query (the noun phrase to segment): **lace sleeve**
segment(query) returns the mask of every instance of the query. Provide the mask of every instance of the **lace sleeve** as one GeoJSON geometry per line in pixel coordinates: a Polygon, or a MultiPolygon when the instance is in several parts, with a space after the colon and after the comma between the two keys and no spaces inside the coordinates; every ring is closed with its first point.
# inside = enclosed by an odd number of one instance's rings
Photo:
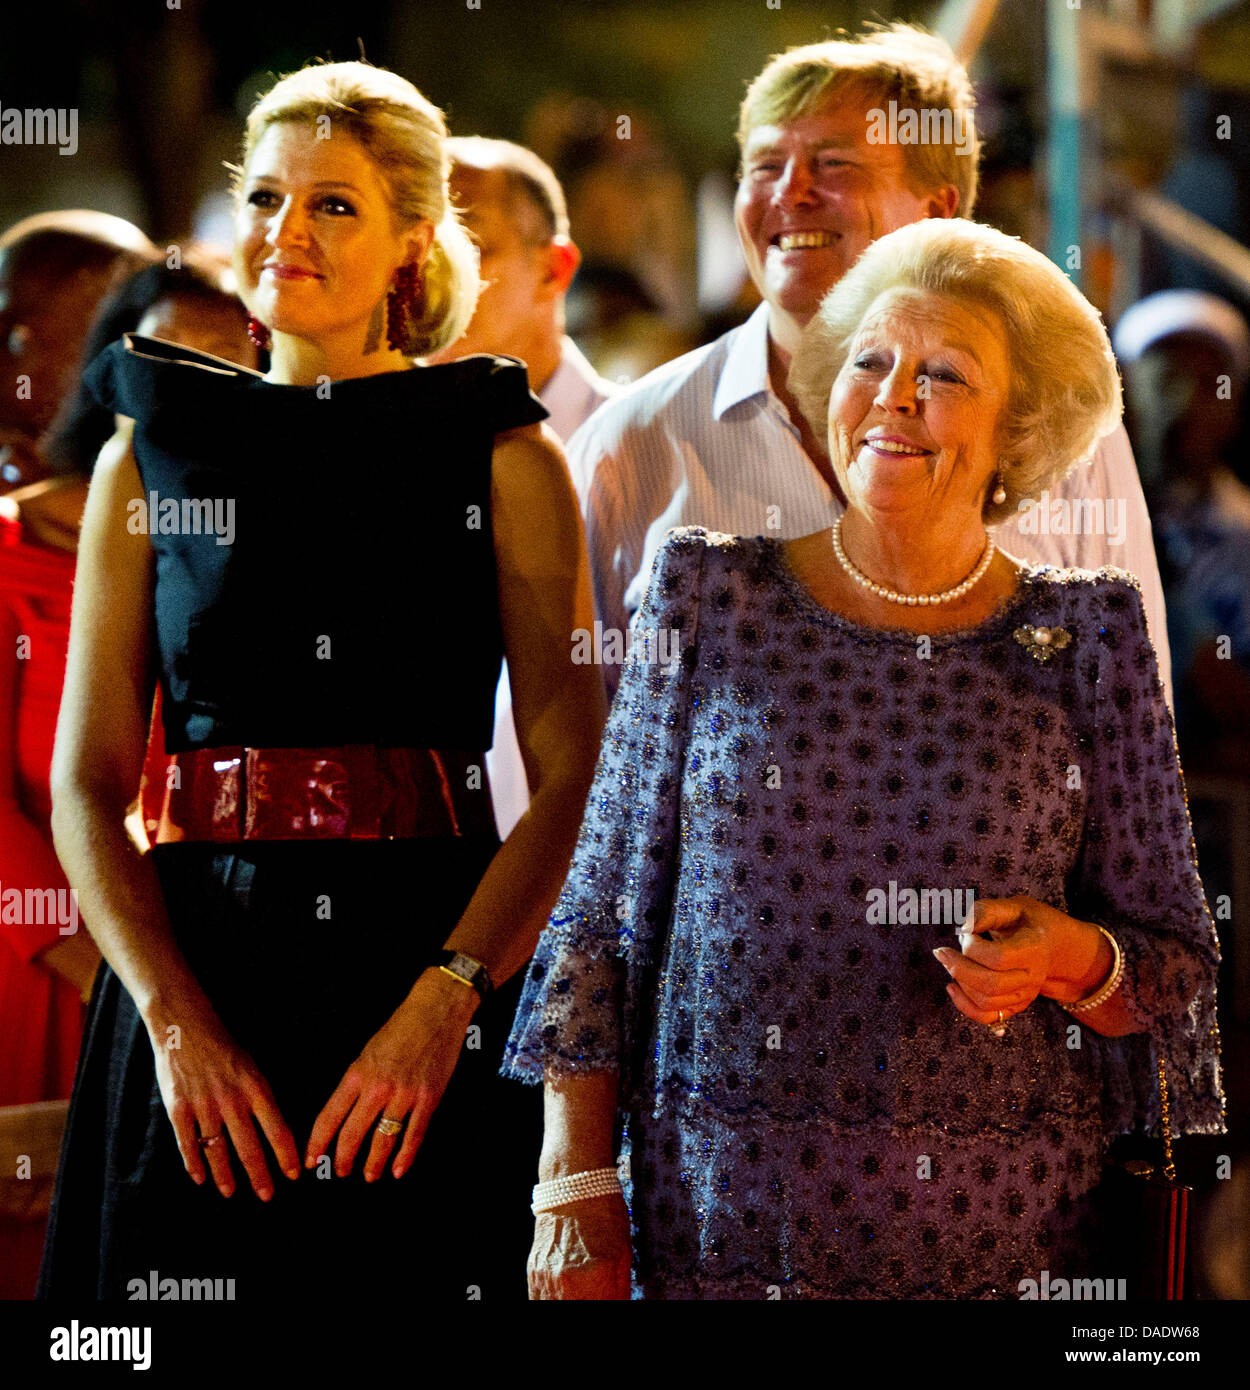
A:
{"type": "Polygon", "coordinates": [[[627,1087],[632,1079],[633,1024],[639,1013],[629,987],[668,921],[676,867],[680,800],[704,542],[702,528],[683,528],[673,533],[657,554],[647,597],[630,634],[630,647],[604,736],[573,859],[564,887],[530,964],[501,1071],[528,1083],[541,1081],[544,1068],[568,1072],[618,1068],[627,1087]]]}
{"type": "Polygon", "coordinates": [[[1173,729],[1136,581],[1121,571],[1093,587],[1094,623],[1100,642],[1084,843],[1069,903],[1074,915],[1103,924],[1115,937],[1124,955],[1123,995],[1141,1029],[1120,1039],[1083,1032],[1104,1057],[1104,1112],[1110,1134],[1157,1127],[1160,1107],[1156,1069],[1160,1053],[1165,1063],[1174,1132],[1224,1133],[1215,989],[1220,950],[1199,877],[1185,790],[1173,729]]]}

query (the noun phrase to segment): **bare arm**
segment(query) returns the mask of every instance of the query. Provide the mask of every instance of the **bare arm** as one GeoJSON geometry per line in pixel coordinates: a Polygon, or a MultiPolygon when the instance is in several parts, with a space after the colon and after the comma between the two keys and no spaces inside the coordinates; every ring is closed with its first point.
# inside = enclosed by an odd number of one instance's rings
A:
{"type": "MultiPolygon", "coordinates": [[[[534,1241],[526,1267],[532,1300],[629,1300],[632,1256],[629,1215],[621,1194],[574,1200],[536,1214],[534,1241]]],[[[616,1165],[613,1147],[618,1081],[617,1072],[608,1070],[566,1075],[548,1069],[545,1073],[544,1143],[539,1169],[539,1181],[616,1165]]]]}
{"type": "Polygon", "coordinates": [[[614,1137],[618,1092],[618,1073],[607,1070],[565,1074],[548,1069],[544,1077],[544,1140],[539,1165],[539,1181],[544,1182],[576,1173],[615,1166],[614,1137]]]}
{"type": "MultiPolygon", "coordinates": [[[[1009,898],[977,900],[974,907],[975,927],[960,935],[962,952],[944,946],[933,953],[953,978],[946,991],[958,1009],[978,1023],[993,1026],[1002,1010],[1004,1019],[1023,1011],[1039,996],[1051,998],[1064,1007],[1093,996],[1110,979],[1115,955],[1099,928],[1023,893],[1009,898]]],[[[1144,1030],[1140,1019],[1134,1016],[1122,991],[1115,992],[1101,1005],[1071,1018],[1103,1036],[1116,1037],[1144,1030]]]]}
{"type": "MultiPolygon", "coordinates": [[[[1092,996],[1109,982],[1114,963],[1113,950],[1096,924],[1070,919],[1066,949],[1052,958],[1052,972],[1041,992],[1062,1005],[1072,1004],[1092,996]]],[[[1130,1009],[1122,992],[1118,991],[1100,1006],[1083,1012],[1077,1020],[1103,1036],[1118,1037],[1140,1031],[1141,1025],[1130,1009]]]]}
{"type": "MultiPolygon", "coordinates": [[[[541,1075],[545,1085],[545,1136],[538,1169],[541,1181],[614,1165],[619,1068],[645,1024],[646,999],[639,1000],[630,986],[631,952],[650,953],[663,905],[671,902],[680,836],[677,794],[692,685],[686,678],[692,663],[681,661],[662,682],[640,662],[627,663],[585,815],[584,837],[548,931],[542,936],[505,1055],[505,1073],[529,1080],[541,1075]],[[656,730],[656,758],[640,760],[632,750],[638,730],[656,730]],[[630,906],[624,918],[620,913],[627,884],[630,906]],[[602,876],[591,867],[602,859],[602,876]]],[[[571,1202],[538,1214],[528,1269],[531,1297],[539,1299],[628,1298],[630,1291],[630,1228],[625,1202],[616,1194],[571,1202]]],[[[705,545],[693,534],[662,547],[642,610],[643,629],[680,631],[683,645],[694,642],[705,545]]]]}
{"type": "Polygon", "coordinates": [[[447,945],[485,962],[495,984],[508,980],[530,958],[567,873],[593,773],[606,713],[601,675],[593,665],[572,662],[572,632],[593,625],[587,557],[577,506],[560,445],[552,433],[535,424],[497,437],[492,478],[492,505],[499,599],[519,743],[532,795],[530,805],[490,865],[447,945]]]}
{"type": "Polygon", "coordinates": [[[144,494],[131,448],[132,421],[125,420],[102,451],[95,470],[83,518],[66,674],[52,767],[53,830],[56,849],[93,938],[135,1002],[151,1034],[163,1031],[168,1023],[185,1023],[187,1011],[210,1007],[173,939],[152,860],[139,854],[124,827],[124,816],[139,783],[151,700],[149,657],[153,555],[146,537],[127,530],[127,501],[144,494]]]}

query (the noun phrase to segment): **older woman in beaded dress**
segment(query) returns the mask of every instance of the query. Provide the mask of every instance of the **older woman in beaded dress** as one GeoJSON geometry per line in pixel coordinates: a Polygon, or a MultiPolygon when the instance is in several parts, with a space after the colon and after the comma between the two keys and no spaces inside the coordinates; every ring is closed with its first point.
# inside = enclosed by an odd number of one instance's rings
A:
{"type": "Polygon", "coordinates": [[[1219,951],[1198,875],[1174,736],[1136,581],[1126,573],[1029,567],[996,550],[986,529],[1054,482],[1118,421],[1121,391],[1099,316],[1051,262],[1019,241],[964,220],[927,220],[878,239],[826,299],[795,360],[791,383],[828,444],[848,510],[834,529],[786,543],[681,529],[662,548],[602,749],[571,872],[531,966],[504,1066],[516,1078],[546,1081],[546,1123],[529,1279],[534,1298],[624,1298],[633,1295],[654,1298],[1015,1298],[1027,1279],[1104,1276],[1093,1195],[1111,1138],[1159,1123],[1158,1061],[1165,1063],[1175,1131],[1224,1132],[1213,991],[1219,951]],[[629,1160],[623,1195],[611,1169],[623,1128],[629,1160]],[[680,659],[662,662],[663,642],[636,639],[677,631],[680,659]]]}

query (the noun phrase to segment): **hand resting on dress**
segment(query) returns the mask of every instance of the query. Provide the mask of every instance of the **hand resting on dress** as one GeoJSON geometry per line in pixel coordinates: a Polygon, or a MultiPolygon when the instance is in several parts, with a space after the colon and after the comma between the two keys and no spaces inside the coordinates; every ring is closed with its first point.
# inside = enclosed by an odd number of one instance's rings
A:
{"type": "MultiPolygon", "coordinates": [[[[1079,920],[1028,895],[1020,894],[1009,898],[977,900],[971,920],[960,928],[963,952],[943,946],[933,953],[953,978],[946,990],[955,1006],[970,1019],[988,1026],[1026,1010],[1040,994],[1063,1005],[1075,1003],[1097,991],[1111,973],[1114,953],[1096,925],[1079,920]]],[[[1137,1025],[1118,991],[1099,1007],[1081,1015],[1081,1021],[1105,1036],[1118,1036],[1137,1030],[1137,1025]]]]}
{"type": "Polygon", "coordinates": [[[207,1004],[202,1009],[183,1007],[178,1012],[177,1046],[168,1045],[169,1032],[152,1015],[145,1019],[154,1051],[157,1082],[188,1174],[198,1184],[205,1182],[205,1160],[220,1192],[228,1198],[236,1189],[227,1140],[232,1144],[255,1192],[265,1202],[273,1197],[273,1183],[253,1118],[271,1145],[282,1171],[292,1180],[299,1176],[299,1160],[294,1138],[279,1109],[270,1087],[250,1056],[236,1045],[207,1004]],[[221,1134],[219,1142],[202,1145],[201,1139],[221,1134]]]}

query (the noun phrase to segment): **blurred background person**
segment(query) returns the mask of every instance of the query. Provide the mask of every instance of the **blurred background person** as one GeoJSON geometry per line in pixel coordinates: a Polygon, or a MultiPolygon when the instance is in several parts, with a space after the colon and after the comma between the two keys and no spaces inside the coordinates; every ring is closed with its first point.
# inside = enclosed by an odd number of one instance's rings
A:
{"type": "MultiPolygon", "coordinates": [[[[50,825],[49,769],[64,672],[79,526],[95,456],[114,430],[113,415],[91,399],[78,380],[39,446],[39,457],[55,472],[0,499],[0,882],[6,888],[67,890],[68,883],[54,853],[50,825]]],[[[101,954],[85,928],[62,936],[58,922],[4,923],[0,925],[0,1127],[7,1143],[31,1155],[35,1171],[27,1183],[7,1185],[0,1223],[0,1296],[29,1299],[34,1293],[63,1109],[44,1104],[69,1099],[81,1039],[85,1007],[101,954]]],[[[226,265],[188,249],[177,271],[161,263],[146,266],[121,283],[101,304],[84,342],[79,371],[123,332],[135,331],[201,348],[250,366],[257,358],[246,332],[246,311],[232,291],[233,279],[226,265]]]]}
{"type": "Polygon", "coordinates": [[[1250,330],[1240,312],[1227,301],[1201,291],[1169,290],[1151,295],[1129,308],[1116,325],[1114,343],[1124,371],[1130,428],[1153,523],[1166,599],[1169,642],[1172,649],[1178,735],[1190,770],[1250,769],[1250,733],[1245,724],[1250,705],[1250,490],[1237,474],[1237,450],[1250,357],[1250,330]]]}
{"type": "Polygon", "coordinates": [[[82,209],[37,214],[14,224],[0,238],[0,492],[40,479],[50,470],[39,458],[38,439],[52,421],[64,396],[73,388],[89,323],[102,300],[121,279],[156,259],[157,250],[140,230],[120,217],[82,209]]]}
{"type": "Polygon", "coordinates": [[[477,352],[514,356],[526,363],[530,386],[551,413],[550,424],[563,441],[615,390],[593,367],[565,331],[565,297],[581,263],[581,253],[572,240],[564,192],[552,169],[536,153],[510,141],[477,137],[455,137],[446,142],[451,161],[450,184],[453,198],[479,250],[483,289],[468,329],[455,344],[428,359],[433,362],[451,361],[477,352]]]}
{"type": "MultiPolygon", "coordinates": [[[[1234,905],[1246,903],[1250,881],[1250,490],[1242,479],[1247,465],[1244,402],[1250,366],[1250,330],[1243,315],[1226,299],[1196,290],[1167,290],[1150,295],[1130,307],[1118,320],[1113,339],[1124,375],[1127,417],[1153,523],[1165,596],[1175,684],[1176,737],[1185,762],[1196,849],[1208,895],[1218,916],[1228,922],[1225,974],[1232,995],[1248,1001],[1246,942],[1235,926],[1234,905]]],[[[1244,1069],[1229,1068],[1235,1086],[1243,1083],[1244,1069]]]]}
{"type": "Polygon", "coordinates": [[[173,269],[163,260],[142,268],[123,280],[99,307],[83,346],[78,377],[40,442],[40,451],[53,475],[40,490],[28,489],[17,495],[28,523],[36,520],[32,501],[60,493],[76,497],[79,513],[96,455],[115,429],[112,415],[101,407],[82,383],[81,371],[110,343],[128,332],[185,345],[256,370],[261,353],[248,337],[246,310],[235,292],[235,277],[226,258],[212,249],[191,244],[180,250],[180,265],[173,269]]]}
{"type": "MultiPolygon", "coordinates": [[[[598,373],[565,331],[565,297],[582,258],[569,233],[569,221],[563,189],[551,168],[532,151],[510,141],[463,136],[446,142],[451,161],[450,189],[479,251],[483,288],[468,329],[454,344],[426,360],[439,363],[479,353],[513,356],[526,364],[530,385],[550,413],[549,423],[563,443],[617,388],[598,373]]],[[[515,730],[506,662],[497,691],[494,742],[487,759],[498,833],[504,840],[529,806],[528,781],[515,730]]]]}
{"type": "Polygon", "coordinates": [[[525,144],[539,152],[555,170],[568,196],[569,215],[585,259],[568,295],[570,328],[599,370],[615,382],[633,380],[694,346],[698,339],[692,281],[696,247],[690,194],[678,162],[653,114],[626,103],[624,109],[584,96],[552,92],[534,104],[525,119],[525,144]]]}

